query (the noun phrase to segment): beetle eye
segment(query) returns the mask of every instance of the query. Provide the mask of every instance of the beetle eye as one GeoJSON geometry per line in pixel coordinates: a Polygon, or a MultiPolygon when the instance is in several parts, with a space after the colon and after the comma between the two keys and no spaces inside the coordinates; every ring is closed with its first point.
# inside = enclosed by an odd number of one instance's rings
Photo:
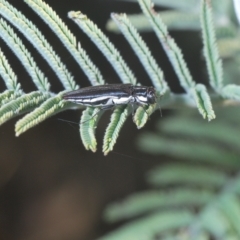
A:
{"type": "Polygon", "coordinates": [[[149,89],[147,96],[148,100],[149,103],[152,104],[156,103],[156,101],[155,90],[153,89],[149,89]]]}

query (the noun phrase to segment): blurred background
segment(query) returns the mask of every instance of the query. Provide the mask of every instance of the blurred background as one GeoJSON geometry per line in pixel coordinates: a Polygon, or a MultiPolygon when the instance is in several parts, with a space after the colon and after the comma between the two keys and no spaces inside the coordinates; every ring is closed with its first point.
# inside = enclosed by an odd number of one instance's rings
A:
{"type": "MultiPolygon", "coordinates": [[[[130,194],[150,188],[145,179],[146,172],[156,166],[170,162],[178,157],[166,154],[154,153],[145,150],[142,144],[136,141],[145,132],[152,133],[156,131],[155,127],[158,121],[166,122],[168,118],[178,113],[163,109],[163,118],[157,111],[153,114],[145,127],[138,131],[130,116],[124,126],[113,152],[106,156],[101,153],[102,138],[108,122],[111,111],[105,113],[97,127],[98,151],[94,153],[85,150],[79,136],[78,124],[68,123],[63,120],[78,122],[81,115],[81,111],[67,111],[59,114],[47,120],[18,137],[14,135],[15,118],[0,127],[0,239],[36,240],[40,239],[51,240],[73,240],[77,239],[92,240],[120,226],[123,222],[110,225],[105,222],[102,217],[105,206],[110,202],[121,199],[130,194]]],[[[140,83],[147,86],[151,84],[149,78],[131,49],[121,34],[112,33],[106,30],[106,24],[111,12],[140,13],[140,6],[135,3],[122,1],[84,0],[70,0],[66,1],[46,0],[68,26],[95,63],[99,67],[108,83],[119,83],[119,78],[107,61],[92,43],[67,16],[67,12],[71,10],[80,10],[98,25],[120,51],[123,57],[135,74],[140,83]]],[[[200,31],[181,31],[170,32],[182,50],[194,79],[198,82],[207,83],[207,76],[201,51],[202,47],[200,31]]],[[[12,4],[39,27],[64,62],[73,74],[78,84],[82,87],[89,86],[88,80],[61,43],[51,31],[23,1],[15,0],[7,1],[12,4]]],[[[174,92],[181,94],[182,90],[176,76],[153,32],[148,32],[141,33],[157,61],[163,70],[167,81],[174,92]]],[[[26,92],[34,90],[34,86],[25,70],[1,39],[0,40],[1,46],[24,89],[26,92]]],[[[40,67],[49,78],[54,92],[62,90],[56,76],[36,51],[28,42],[24,41],[38,62],[40,67]]],[[[238,147],[235,147],[236,151],[235,157],[238,158],[238,147]]],[[[4,86],[1,81],[1,89],[4,90],[4,86]]],[[[173,134],[172,138],[180,137],[173,134]]]]}

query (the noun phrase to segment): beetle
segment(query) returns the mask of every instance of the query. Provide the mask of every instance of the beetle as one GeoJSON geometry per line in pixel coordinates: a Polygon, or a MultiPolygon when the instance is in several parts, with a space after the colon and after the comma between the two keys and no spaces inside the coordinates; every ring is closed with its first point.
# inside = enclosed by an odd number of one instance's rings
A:
{"type": "Polygon", "coordinates": [[[135,86],[131,84],[109,84],[107,85],[101,85],[93,86],[82,88],[78,90],[71,91],[63,95],[63,99],[71,102],[85,106],[94,107],[99,107],[103,110],[109,109],[113,107],[118,105],[122,105],[131,104],[132,106],[137,105],[141,105],[139,106],[145,105],[156,104],[156,93],[154,87],[139,86],[135,86]]]}

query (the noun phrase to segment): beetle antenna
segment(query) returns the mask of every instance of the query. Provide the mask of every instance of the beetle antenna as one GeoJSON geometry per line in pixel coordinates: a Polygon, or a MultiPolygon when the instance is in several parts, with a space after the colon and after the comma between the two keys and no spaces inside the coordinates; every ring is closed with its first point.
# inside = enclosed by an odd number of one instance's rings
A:
{"type": "Polygon", "coordinates": [[[81,125],[91,120],[92,119],[104,109],[100,109],[92,116],[90,116],[92,117],[84,121],[79,123],[81,125]]]}
{"type": "Polygon", "coordinates": [[[76,126],[75,125],[79,124],[76,122],[71,121],[63,119],[57,118],[57,120],[68,123],[70,127],[71,126],[74,130],[76,130],[76,126]],[[74,123],[74,127],[73,125],[74,123]]]}
{"type": "Polygon", "coordinates": [[[74,124],[78,124],[79,123],[75,122],[63,119],[59,118],[56,119],[63,122],[65,122],[74,124]]]}

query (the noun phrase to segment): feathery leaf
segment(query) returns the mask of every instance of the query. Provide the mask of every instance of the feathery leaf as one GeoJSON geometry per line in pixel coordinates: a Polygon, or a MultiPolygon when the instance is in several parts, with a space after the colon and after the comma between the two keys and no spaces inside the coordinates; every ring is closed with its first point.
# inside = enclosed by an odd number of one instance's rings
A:
{"type": "Polygon", "coordinates": [[[104,84],[104,80],[99,70],[90,59],[85,50],[81,46],[81,45],[76,43],[77,41],[74,35],[70,31],[63,21],[59,17],[53,9],[47,4],[41,0],[24,0],[46,23],[55,33],[65,46],[72,55],[84,72],[88,78],[92,85],[104,84]]]}
{"type": "Polygon", "coordinates": [[[104,55],[113,67],[119,76],[123,83],[131,83],[135,85],[137,81],[134,75],[131,70],[125,62],[119,52],[110,41],[98,27],[91,20],[87,18],[88,17],[80,12],[81,11],[76,12],[72,11],[68,13],[69,18],[70,18],[86,33],[99,49],[104,55]]]}
{"type": "Polygon", "coordinates": [[[163,209],[175,207],[200,207],[210,201],[214,196],[213,192],[209,190],[205,190],[199,191],[198,189],[184,188],[176,188],[169,190],[150,190],[143,192],[134,194],[128,197],[123,201],[110,204],[105,211],[105,215],[104,218],[109,222],[113,222],[121,220],[135,217],[152,211],[156,211],[156,209],[163,209]]]}
{"type": "MultiPolygon", "coordinates": [[[[200,28],[199,14],[194,12],[187,12],[189,13],[173,10],[167,10],[159,12],[164,23],[165,23],[169,30],[199,30],[200,28]]],[[[129,14],[128,17],[129,20],[137,30],[141,32],[146,31],[152,31],[152,28],[149,22],[146,18],[144,14],[129,14]]],[[[106,25],[107,30],[118,33],[120,33],[120,31],[115,22],[112,19],[108,20],[108,21],[106,25]]]]}
{"type": "Polygon", "coordinates": [[[139,240],[154,239],[160,231],[168,231],[177,229],[182,228],[191,223],[193,216],[191,212],[186,210],[174,210],[168,211],[157,212],[149,216],[142,219],[137,220],[134,222],[120,228],[114,232],[107,235],[98,240],[124,240],[122,239],[129,240],[139,240]]]}
{"type": "Polygon", "coordinates": [[[159,15],[154,11],[153,7],[153,3],[149,0],[139,0],[139,4],[140,4],[142,10],[149,20],[167,55],[174,69],[177,74],[180,81],[181,86],[187,91],[191,88],[194,87],[195,84],[190,73],[185,61],[183,57],[183,55],[180,49],[177,45],[174,40],[169,34],[165,25],[159,15]]]}
{"type": "Polygon", "coordinates": [[[169,184],[190,184],[196,186],[207,186],[211,188],[220,188],[226,183],[227,179],[227,174],[219,170],[212,169],[207,166],[199,166],[195,164],[186,164],[180,163],[182,164],[170,164],[156,168],[148,173],[148,182],[154,185],[161,186],[165,186],[169,184]]]}
{"type": "MultiPolygon", "coordinates": [[[[0,19],[0,35],[9,47],[19,59],[31,77],[32,80],[35,84],[38,89],[39,90],[45,92],[49,91],[50,85],[47,78],[44,74],[38,67],[31,54],[26,48],[23,43],[18,37],[14,31],[7,23],[7,22],[2,19],[0,19]]],[[[20,85],[17,87],[20,88],[20,85]]]]}
{"type": "Polygon", "coordinates": [[[12,118],[18,115],[22,114],[31,110],[37,107],[49,97],[49,94],[44,93],[37,91],[33,92],[30,92],[32,93],[22,95],[4,105],[0,108],[0,125],[1,125],[12,118]]]}
{"type": "Polygon", "coordinates": [[[219,53],[217,48],[215,32],[214,28],[213,23],[212,11],[210,5],[210,0],[202,0],[201,21],[203,39],[204,47],[204,53],[207,65],[208,72],[210,80],[210,83],[214,90],[218,92],[220,91],[223,85],[222,61],[220,58],[219,53]]]}
{"type": "MultiPolygon", "coordinates": [[[[117,239],[152,239],[156,238],[166,240],[221,239],[239,239],[240,235],[239,227],[240,205],[240,177],[239,172],[240,166],[239,155],[240,157],[239,147],[232,152],[228,147],[228,141],[223,139],[222,135],[225,130],[225,135],[234,133],[228,131],[232,126],[232,121],[235,117],[236,108],[228,108],[222,115],[232,116],[224,119],[220,118],[219,122],[213,122],[212,125],[216,124],[213,131],[208,131],[208,127],[203,133],[203,125],[207,123],[198,121],[191,126],[190,122],[194,122],[195,117],[192,112],[182,113],[179,117],[175,115],[171,116],[167,119],[163,119],[164,125],[157,133],[151,133],[146,139],[146,134],[142,135],[142,139],[150,144],[155,143],[155,148],[162,154],[169,156],[175,151],[176,145],[185,144],[185,153],[189,152],[193,152],[192,158],[183,158],[184,162],[180,161],[183,156],[180,152],[175,155],[176,163],[166,163],[150,171],[147,179],[154,189],[146,190],[141,193],[134,194],[125,200],[111,204],[107,209],[105,213],[105,219],[111,222],[119,220],[135,218],[123,226],[102,238],[100,240],[117,239]],[[174,227],[164,228],[167,225],[171,226],[176,223],[177,219],[182,220],[181,215],[176,214],[174,219],[167,219],[163,222],[156,218],[153,220],[154,216],[164,214],[179,213],[180,210],[189,213],[190,220],[182,226],[178,225],[174,227]],[[215,160],[212,159],[212,152],[206,148],[205,143],[213,149],[218,149],[219,156],[214,156],[215,160]],[[234,156],[228,156],[222,157],[224,145],[224,151],[235,154],[235,164],[233,160],[234,156]],[[202,150],[196,151],[195,147],[190,144],[189,140],[197,145],[203,146],[202,150]],[[219,132],[218,129],[222,129],[218,139],[217,135],[219,132]],[[154,229],[155,224],[159,226],[158,230],[154,229]],[[199,136],[197,126],[200,125],[199,136]],[[176,143],[176,138],[182,140],[176,143]],[[233,163],[227,166],[230,161],[233,163]],[[158,134],[158,139],[154,138],[158,134]],[[166,141],[166,145],[162,144],[166,141]],[[144,223],[144,226],[139,223],[144,223]],[[187,161],[195,160],[191,162],[187,161]]],[[[239,125],[236,121],[235,131],[239,130],[239,125]]],[[[239,144],[239,140],[235,145],[239,144]]]]}
{"type": "MultiPolygon", "coordinates": [[[[220,142],[229,148],[234,149],[239,149],[239,136],[234,133],[236,133],[235,124],[224,125],[220,122],[214,122],[214,124],[206,122],[199,120],[192,121],[192,119],[187,118],[183,116],[179,116],[176,118],[171,118],[166,121],[162,121],[158,123],[158,128],[163,134],[166,133],[170,135],[176,135],[180,137],[191,138],[191,136],[197,136],[197,138],[203,138],[207,141],[213,141],[220,142]]],[[[231,117],[227,114],[228,121],[231,121],[231,117]]],[[[223,120],[223,116],[220,115],[219,118],[223,120]]],[[[234,115],[237,120],[238,116],[234,115]]]]}
{"type": "Polygon", "coordinates": [[[62,92],[57,95],[49,98],[33,111],[25,116],[16,123],[15,128],[16,136],[18,136],[29,129],[35,126],[49,117],[54,115],[68,108],[71,104],[71,103],[64,101],[61,96],[62,92]]]}
{"type": "Polygon", "coordinates": [[[16,92],[20,91],[21,86],[19,85],[21,84],[17,83],[17,77],[15,73],[13,71],[4,54],[0,48],[0,74],[3,79],[8,90],[16,92]]]}
{"type": "Polygon", "coordinates": [[[27,19],[24,15],[6,1],[5,0],[1,0],[0,5],[0,13],[18,29],[33,45],[38,51],[41,55],[49,64],[57,75],[61,81],[63,85],[66,90],[74,90],[78,88],[66,66],[62,63],[59,57],[47,41],[43,35],[32,22],[27,19]]]}
{"type": "Polygon", "coordinates": [[[101,110],[97,108],[92,108],[88,107],[83,111],[80,123],[80,135],[84,146],[86,150],[90,150],[94,152],[97,150],[97,141],[95,135],[95,131],[97,127],[97,124],[102,114],[102,110],[101,110]]]}
{"type": "Polygon", "coordinates": [[[209,122],[210,121],[215,118],[215,113],[214,113],[210,97],[207,92],[207,91],[206,87],[202,84],[198,84],[191,90],[192,95],[195,99],[196,104],[199,111],[205,120],[205,118],[207,118],[209,122]]]}
{"type": "Polygon", "coordinates": [[[14,90],[5,90],[4,92],[0,93],[0,108],[7,103],[15,99],[21,95],[21,93],[13,91],[14,90]]]}
{"type": "Polygon", "coordinates": [[[229,84],[225,86],[224,86],[221,91],[221,95],[226,98],[230,99],[234,99],[239,101],[240,99],[240,86],[235,84],[229,84]]]}
{"type": "Polygon", "coordinates": [[[111,119],[109,124],[104,135],[103,146],[103,151],[104,155],[107,155],[113,148],[119,135],[119,133],[123,125],[127,118],[130,113],[130,107],[128,106],[122,106],[124,107],[120,107],[116,108],[111,116],[111,119]]]}
{"type": "Polygon", "coordinates": [[[203,161],[215,164],[217,163],[227,168],[235,168],[240,165],[239,156],[234,152],[230,152],[225,149],[221,148],[221,149],[217,146],[211,146],[206,142],[201,143],[195,142],[190,139],[187,139],[183,142],[182,139],[170,139],[166,138],[164,139],[156,135],[152,134],[144,134],[139,140],[139,146],[141,146],[141,149],[152,154],[168,154],[169,156],[176,157],[188,160],[203,161]],[[225,162],[227,158],[229,161],[225,162]]]}
{"type": "Polygon", "coordinates": [[[130,22],[125,14],[111,14],[112,19],[114,20],[120,29],[138,57],[148,74],[154,86],[159,93],[161,95],[162,95],[168,90],[168,86],[165,80],[164,81],[164,76],[162,71],[160,67],[158,66],[156,61],[152,55],[148,47],[139,34],[130,22]]]}
{"type": "Polygon", "coordinates": [[[138,107],[134,115],[134,118],[133,119],[138,129],[142,128],[146,123],[148,119],[149,121],[150,116],[156,109],[157,104],[153,104],[151,105],[150,105],[146,107],[144,106],[138,107]]]}
{"type": "MultiPolygon", "coordinates": [[[[177,0],[179,1],[171,0],[153,0],[153,2],[157,5],[162,6],[167,8],[171,8],[180,9],[188,11],[198,7],[199,3],[199,1],[197,0],[177,0]]],[[[137,0],[123,0],[126,1],[133,2],[137,2],[137,0]]]]}

